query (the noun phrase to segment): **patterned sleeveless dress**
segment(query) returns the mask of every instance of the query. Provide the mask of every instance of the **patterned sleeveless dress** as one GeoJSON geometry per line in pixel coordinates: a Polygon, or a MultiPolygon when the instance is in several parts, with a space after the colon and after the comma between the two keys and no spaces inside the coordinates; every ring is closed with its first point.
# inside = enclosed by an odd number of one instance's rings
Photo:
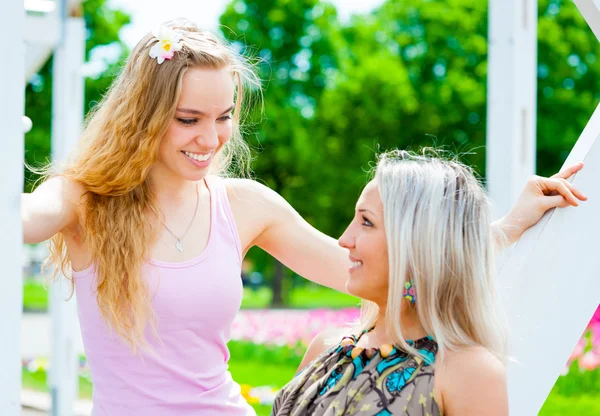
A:
{"type": "Polygon", "coordinates": [[[364,350],[354,346],[360,337],[352,336],[343,339],[340,343],[326,351],[313,361],[277,394],[272,411],[271,416],[336,416],[341,415],[378,416],[398,415],[417,416],[438,416],[442,414],[434,397],[434,369],[433,364],[438,348],[436,342],[430,337],[408,342],[427,358],[411,356],[397,347],[364,350]]]}

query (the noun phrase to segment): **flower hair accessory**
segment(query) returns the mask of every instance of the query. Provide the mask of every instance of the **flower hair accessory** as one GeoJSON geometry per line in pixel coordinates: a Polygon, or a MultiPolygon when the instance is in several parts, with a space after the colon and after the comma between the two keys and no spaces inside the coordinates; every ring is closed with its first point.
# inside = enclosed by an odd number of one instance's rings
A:
{"type": "Polygon", "coordinates": [[[182,50],[181,37],[181,32],[176,31],[169,27],[161,26],[160,28],[152,32],[155,38],[148,43],[151,44],[157,42],[150,50],[149,55],[151,58],[156,59],[158,64],[162,64],[165,60],[169,60],[173,58],[174,52],[182,50]]]}

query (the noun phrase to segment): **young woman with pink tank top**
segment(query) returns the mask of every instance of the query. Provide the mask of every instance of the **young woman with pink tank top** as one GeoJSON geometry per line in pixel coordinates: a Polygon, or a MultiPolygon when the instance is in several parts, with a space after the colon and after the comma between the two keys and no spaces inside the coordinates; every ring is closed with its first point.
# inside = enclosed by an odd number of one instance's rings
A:
{"type": "MultiPolygon", "coordinates": [[[[33,193],[22,195],[24,241],[31,244],[50,239],[51,253],[47,263],[61,268],[71,278],[76,292],[81,329],[93,383],[93,416],[254,415],[228,371],[230,327],[242,301],[241,260],[252,246],[260,246],[297,273],[317,283],[345,292],[349,252],[305,222],[283,198],[254,180],[228,178],[232,158],[243,167],[248,151],[240,135],[246,86],[260,87],[258,78],[244,60],[221,40],[186,21],[177,21],[145,36],[132,52],[124,68],[96,110],[88,118],[79,147],[67,164],[57,167],[33,193]]],[[[492,225],[501,243],[512,243],[548,209],[565,203],[576,204],[571,187],[562,178],[535,178],[527,185],[517,206],[506,217],[492,225]],[[557,196],[544,196],[554,190],[557,196]]],[[[582,168],[579,164],[560,174],[565,177],[582,168]]]]}

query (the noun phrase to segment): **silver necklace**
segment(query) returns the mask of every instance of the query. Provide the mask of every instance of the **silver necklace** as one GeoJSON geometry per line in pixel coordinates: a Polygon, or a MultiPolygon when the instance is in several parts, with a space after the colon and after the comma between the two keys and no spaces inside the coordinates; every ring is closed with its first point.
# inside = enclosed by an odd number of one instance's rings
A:
{"type": "Polygon", "coordinates": [[[177,240],[176,245],[177,251],[184,252],[183,240],[187,234],[193,223],[195,219],[198,210],[199,202],[199,196],[198,185],[196,182],[196,191],[197,195],[196,202],[196,207],[191,221],[183,235],[179,237],[171,231],[165,223],[161,219],[161,223],[170,234],[177,240]]]}

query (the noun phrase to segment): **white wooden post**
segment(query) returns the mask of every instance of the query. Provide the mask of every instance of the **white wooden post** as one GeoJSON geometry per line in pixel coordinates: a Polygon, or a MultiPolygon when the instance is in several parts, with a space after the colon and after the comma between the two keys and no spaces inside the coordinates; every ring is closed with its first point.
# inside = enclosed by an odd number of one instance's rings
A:
{"type": "MultiPolygon", "coordinates": [[[[576,208],[559,209],[547,213],[537,225],[526,232],[507,259],[497,278],[501,286],[505,286],[503,293],[511,330],[511,354],[517,360],[509,365],[508,379],[510,415],[522,416],[537,414],[554,384],[600,301],[600,279],[598,274],[600,259],[596,242],[600,231],[600,218],[597,214],[600,207],[600,185],[597,180],[600,173],[600,106],[598,106],[566,161],[565,166],[584,159],[586,167],[570,181],[588,195],[589,201],[576,208]]],[[[600,0],[575,0],[589,25],[600,40],[600,0]]]]}
{"type": "Polygon", "coordinates": [[[22,313],[22,277],[23,241],[20,208],[21,195],[23,191],[24,129],[23,121],[24,103],[25,46],[23,38],[23,31],[25,12],[22,3],[17,1],[4,2],[0,16],[0,38],[9,44],[10,52],[3,55],[3,61],[0,65],[0,136],[2,140],[2,150],[0,154],[0,222],[2,230],[0,234],[0,264],[2,264],[2,277],[0,281],[0,330],[2,338],[0,345],[0,415],[15,416],[20,414],[21,365],[20,348],[20,333],[22,313]]]}
{"type": "Polygon", "coordinates": [[[588,201],[575,208],[571,207],[551,211],[534,227],[527,231],[508,256],[498,276],[511,329],[511,355],[516,359],[508,367],[508,379],[510,415],[527,416],[537,414],[549,393],[600,301],[600,258],[596,242],[600,231],[600,219],[598,215],[600,196],[600,185],[597,179],[600,174],[600,105],[567,160],[566,165],[581,160],[586,161],[586,167],[570,181],[590,197],[588,201]]]}
{"type": "MultiPolygon", "coordinates": [[[[85,55],[85,25],[82,18],[69,17],[65,22],[64,37],[54,53],[53,80],[52,148],[52,162],[59,162],[65,159],[79,139],[82,127],[84,100],[84,82],[81,71],[85,55]]],[[[73,405],[77,395],[78,380],[76,343],[77,315],[75,298],[65,302],[69,294],[69,284],[65,279],[61,279],[50,288],[50,309],[52,321],[51,363],[49,384],[52,395],[52,415],[69,416],[73,415],[73,405]]]]}
{"type": "Polygon", "coordinates": [[[487,186],[493,205],[493,215],[497,218],[505,214],[512,207],[527,179],[535,173],[537,58],[537,0],[489,0],[488,59],[487,136],[486,170],[487,186]]]}

